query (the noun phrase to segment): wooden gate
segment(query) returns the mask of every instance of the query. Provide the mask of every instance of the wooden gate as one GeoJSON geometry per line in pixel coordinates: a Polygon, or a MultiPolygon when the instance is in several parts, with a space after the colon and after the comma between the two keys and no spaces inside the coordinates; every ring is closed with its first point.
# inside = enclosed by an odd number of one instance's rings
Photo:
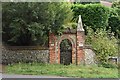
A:
{"type": "Polygon", "coordinates": [[[60,63],[66,65],[68,65],[72,63],[72,46],[71,42],[67,39],[66,39],[62,41],[60,45],[60,63]]]}

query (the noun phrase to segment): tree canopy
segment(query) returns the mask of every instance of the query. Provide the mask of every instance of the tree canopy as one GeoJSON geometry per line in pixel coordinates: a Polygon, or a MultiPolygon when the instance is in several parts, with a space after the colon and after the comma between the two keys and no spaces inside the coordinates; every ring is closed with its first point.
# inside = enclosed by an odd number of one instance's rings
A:
{"type": "Polygon", "coordinates": [[[53,2],[41,3],[22,2],[24,3],[14,2],[16,3],[3,3],[2,19],[3,25],[2,23],[3,31],[3,41],[8,44],[13,45],[44,45],[48,43],[48,36],[49,32],[53,32],[53,33],[57,34],[61,33],[64,27],[63,25],[71,20],[72,17],[70,16],[72,15],[71,6],[69,3],[63,3],[61,2],[57,3],[53,2]]]}

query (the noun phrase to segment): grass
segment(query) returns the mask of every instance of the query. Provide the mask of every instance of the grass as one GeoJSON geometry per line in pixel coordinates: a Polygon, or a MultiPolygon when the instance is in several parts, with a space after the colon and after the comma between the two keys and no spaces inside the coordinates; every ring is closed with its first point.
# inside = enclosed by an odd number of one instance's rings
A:
{"type": "Polygon", "coordinates": [[[87,78],[118,78],[118,72],[117,68],[106,68],[94,66],[86,66],[74,65],[72,64],[67,66],[63,65],[55,64],[48,64],[34,63],[28,64],[22,63],[18,63],[20,64],[9,65],[6,67],[7,73],[12,74],[24,74],[39,75],[52,75],[57,76],[68,77],[72,77],[87,78]]]}

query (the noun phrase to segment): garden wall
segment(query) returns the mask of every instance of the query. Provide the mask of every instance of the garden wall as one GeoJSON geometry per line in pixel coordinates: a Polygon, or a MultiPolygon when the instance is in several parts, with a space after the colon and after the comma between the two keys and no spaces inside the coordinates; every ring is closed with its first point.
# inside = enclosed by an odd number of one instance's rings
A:
{"type": "Polygon", "coordinates": [[[37,47],[33,47],[23,46],[17,47],[19,46],[10,47],[6,46],[8,47],[3,46],[5,47],[2,47],[2,63],[4,64],[8,64],[22,62],[27,62],[25,63],[32,62],[37,62],[48,63],[49,61],[49,50],[46,48],[42,49],[44,48],[37,47]]]}

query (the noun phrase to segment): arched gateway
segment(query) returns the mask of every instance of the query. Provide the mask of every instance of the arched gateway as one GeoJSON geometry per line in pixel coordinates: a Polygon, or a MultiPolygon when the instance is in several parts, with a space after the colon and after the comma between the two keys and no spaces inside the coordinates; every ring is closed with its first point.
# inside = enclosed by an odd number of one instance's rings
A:
{"type": "MultiPolygon", "coordinates": [[[[84,49],[83,51],[84,43],[84,30],[82,25],[81,16],[79,16],[78,24],[77,29],[69,29],[65,30],[61,36],[57,36],[52,33],[49,33],[49,60],[50,58],[49,62],[52,63],[56,63],[60,64],[61,63],[65,63],[66,65],[66,62],[64,62],[61,60],[65,58],[65,54],[66,54],[67,55],[66,58],[69,57],[69,58],[67,59],[72,59],[70,60],[72,61],[67,63],[79,64],[83,64],[84,62],[84,49]],[[71,45],[71,57],[70,54],[67,54],[66,53],[64,54],[60,52],[62,51],[60,49],[61,42],[64,40],[68,40],[71,45]],[[64,58],[61,58],[63,54],[64,58]]],[[[64,61],[66,61],[65,59],[64,61]]],[[[67,60],[69,61],[71,61],[69,60],[67,60]]]]}

